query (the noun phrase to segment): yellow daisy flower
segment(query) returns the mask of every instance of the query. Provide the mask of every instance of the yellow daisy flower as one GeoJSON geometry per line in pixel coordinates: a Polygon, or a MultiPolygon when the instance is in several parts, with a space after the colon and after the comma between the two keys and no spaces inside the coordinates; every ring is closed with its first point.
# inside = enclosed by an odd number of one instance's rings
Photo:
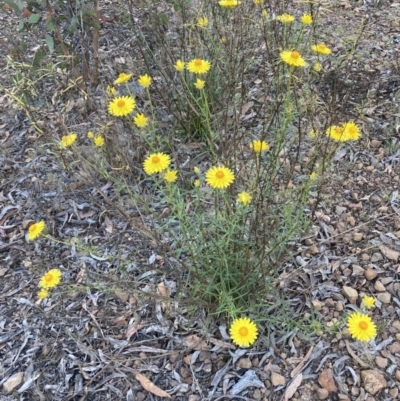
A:
{"type": "Polygon", "coordinates": [[[376,336],[377,332],[376,326],[369,316],[365,314],[362,314],[358,312],[353,312],[348,318],[347,322],[347,326],[352,337],[357,340],[366,342],[372,340],[376,336]]]}
{"type": "Polygon", "coordinates": [[[142,113],[137,113],[133,120],[136,126],[140,128],[146,127],[148,124],[148,118],[142,113]]]}
{"type": "Polygon", "coordinates": [[[248,318],[239,318],[234,320],[229,330],[232,341],[236,344],[241,347],[247,347],[253,344],[257,340],[258,330],[256,324],[248,318]]]}
{"type": "Polygon", "coordinates": [[[264,8],[261,13],[262,18],[265,19],[268,15],[268,13],[264,8]]]}
{"type": "Polygon", "coordinates": [[[226,8],[233,8],[242,3],[240,2],[242,1],[234,0],[221,0],[220,2],[219,0],[219,5],[226,8]]]}
{"type": "Polygon", "coordinates": [[[101,136],[96,136],[93,140],[94,144],[98,147],[100,147],[104,146],[105,141],[103,137],[101,136]]]}
{"type": "Polygon", "coordinates": [[[270,148],[269,147],[268,143],[262,140],[254,140],[250,145],[250,147],[254,152],[259,153],[266,151],[270,148]]]}
{"type": "Polygon", "coordinates": [[[367,308],[367,309],[374,308],[375,306],[376,299],[374,297],[368,296],[364,296],[362,300],[361,306],[367,308]]]}
{"type": "Polygon", "coordinates": [[[239,192],[237,199],[238,202],[243,204],[245,207],[252,199],[252,197],[248,192],[244,191],[240,193],[239,192]]]}
{"type": "Polygon", "coordinates": [[[197,74],[203,74],[209,71],[209,70],[211,66],[209,62],[210,61],[199,59],[193,59],[193,60],[187,63],[186,68],[191,72],[197,74]]]}
{"type": "Polygon", "coordinates": [[[320,44],[314,45],[311,46],[312,50],[318,54],[323,55],[327,55],[331,54],[331,49],[328,48],[325,44],[321,43],[320,44]]]}
{"type": "Polygon", "coordinates": [[[170,164],[171,161],[169,156],[163,153],[154,153],[147,157],[143,164],[144,171],[148,174],[150,175],[161,172],[166,169],[167,169],[170,164]]]}
{"type": "Polygon", "coordinates": [[[197,178],[194,182],[194,186],[196,187],[200,187],[201,183],[202,182],[198,179],[197,178]]]}
{"type": "Polygon", "coordinates": [[[44,221],[40,221],[38,222],[33,224],[29,226],[27,234],[27,237],[28,241],[34,240],[35,239],[39,237],[43,232],[45,228],[45,223],[44,221]]]}
{"type": "Polygon", "coordinates": [[[315,180],[317,177],[317,173],[316,172],[312,172],[310,175],[310,179],[313,180],[315,180]]]}
{"type": "Polygon", "coordinates": [[[111,115],[119,117],[120,116],[125,116],[131,113],[134,109],[136,105],[134,98],[130,96],[120,96],[122,97],[117,97],[110,101],[108,105],[108,110],[111,115]]]}
{"type": "Polygon", "coordinates": [[[344,134],[344,130],[343,127],[334,125],[329,127],[328,128],[326,131],[326,135],[334,140],[342,142],[347,141],[347,140],[344,134]]]}
{"type": "Polygon", "coordinates": [[[355,140],[359,139],[361,135],[359,127],[353,122],[351,120],[350,122],[344,123],[343,126],[343,130],[344,136],[346,139],[347,140],[355,140]]]}
{"type": "Polygon", "coordinates": [[[197,25],[202,28],[206,28],[209,22],[207,18],[205,17],[199,17],[197,21],[197,25]]]}
{"type": "Polygon", "coordinates": [[[87,136],[89,139],[93,139],[94,137],[94,133],[91,131],[90,130],[87,134],[87,136]]]}
{"type": "Polygon", "coordinates": [[[228,168],[224,167],[220,167],[216,166],[218,167],[213,167],[209,169],[206,173],[206,181],[211,187],[220,189],[221,188],[225,188],[232,184],[235,178],[234,173],[228,168]]]}
{"type": "Polygon", "coordinates": [[[66,148],[72,146],[74,142],[75,142],[77,138],[77,134],[76,133],[72,133],[67,135],[62,136],[60,145],[62,148],[66,148]]]}
{"type": "Polygon", "coordinates": [[[196,82],[194,84],[195,87],[200,90],[204,88],[205,84],[205,81],[198,78],[197,78],[196,82]]]}
{"type": "Polygon", "coordinates": [[[62,275],[61,271],[58,269],[52,269],[42,276],[39,283],[39,287],[45,289],[50,289],[56,286],[60,283],[62,275]]]}
{"type": "Polygon", "coordinates": [[[283,23],[287,24],[293,22],[295,19],[295,17],[289,14],[286,13],[278,16],[277,15],[277,20],[283,23]]]}
{"type": "Polygon", "coordinates": [[[171,183],[175,182],[176,181],[178,177],[177,176],[178,172],[175,170],[167,170],[167,171],[163,177],[166,182],[171,183]]]}
{"type": "Polygon", "coordinates": [[[112,97],[115,93],[116,92],[116,88],[111,86],[107,86],[107,87],[106,91],[108,96],[112,97]]]}
{"type": "Polygon", "coordinates": [[[298,67],[302,67],[306,66],[306,63],[304,59],[303,59],[298,51],[294,50],[295,51],[282,51],[280,54],[281,59],[286,63],[291,66],[298,67]]]}
{"type": "Polygon", "coordinates": [[[174,66],[176,70],[180,72],[184,70],[185,66],[185,62],[181,60],[177,60],[174,66]]]}
{"type": "Polygon", "coordinates": [[[307,25],[313,24],[311,23],[313,22],[312,15],[310,14],[303,14],[301,18],[301,20],[302,24],[307,25]]]}
{"type": "Polygon", "coordinates": [[[315,62],[313,66],[314,71],[319,72],[322,70],[322,64],[319,62],[315,62]]]}
{"type": "Polygon", "coordinates": [[[121,73],[120,73],[118,77],[114,82],[116,84],[120,84],[128,82],[132,76],[132,74],[127,74],[123,72],[121,73]]]}
{"type": "Polygon", "coordinates": [[[146,74],[141,76],[140,76],[138,80],[139,85],[140,85],[145,88],[148,88],[150,85],[152,80],[150,76],[146,74]]]}
{"type": "Polygon", "coordinates": [[[41,289],[37,292],[37,297],[38,295],[39,299],[44,299],[49,297],[49,291],[43,288],[41,289]]]}

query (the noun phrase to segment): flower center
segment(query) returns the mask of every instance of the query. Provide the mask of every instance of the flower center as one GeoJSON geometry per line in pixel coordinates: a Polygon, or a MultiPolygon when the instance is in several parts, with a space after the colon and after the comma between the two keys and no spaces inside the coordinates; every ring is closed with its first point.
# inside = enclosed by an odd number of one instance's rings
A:
{"type": "Polygon", "coordinates": [[[125,105],[125,101],[121,99],[121,100],[118,101],[117,104],[118,107],[124,107],[125,105]]]}
{"type": "Polygon", "coordinates": [[[202,60],[200,59],[196,59],[195,58],[194,63],[196,66],[201,66],[202,64],[202,60]]]}
{"type": "Polygon", "coordinates": [[[295,59],[298,59],[300,57],[300,53],[297,51],[292,51],[291,53],[291,57],[295,59]]]}
{"type": "Polygon", "coordinates": [[[151,160],[152,160],[152,163],[156,164],[160,162],[160,158],[157,156],[153,156],[151,160]]]}
{"type": "Polygon", "coordinates": [[[244,327],[241,327],[239,330],[239,334],[244,337],[245,336],[249,335],[248,334],[248,328],[244,327]]]}
{"type": "Polygon", "coordinates": [[[48,282],[52,281],[53,277],[51,273],[49,273],[45,275],[44,278],[46,282],[48,282]]]}
{"type": "Polygon", "coordinates": [[[322,51],[326,49],[326,45],[324,44],[319,44],[318,47],[319,50],[322,51]]]}
{"type": "Polygon", "coordinates": [[[360,321],[362,322],[359,322],[359,328],[362,330],[367,330],[368,328],[368,323],[364,321],[360,321]]]}
{"type": "Polygon", "coordinates": [[[224,176],[224,172],[220,170],[216,172],[216,177],[220,179],[222,179],[224,176]]]}

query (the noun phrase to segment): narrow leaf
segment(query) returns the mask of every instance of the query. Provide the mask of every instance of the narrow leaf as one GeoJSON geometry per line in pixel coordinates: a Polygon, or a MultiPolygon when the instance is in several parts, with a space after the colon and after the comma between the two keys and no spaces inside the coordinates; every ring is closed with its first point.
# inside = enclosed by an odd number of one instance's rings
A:
{"type": "Polygon", "coordinates": [[[33,14],[29,17],[28,22],[28,23],[32,24],[36,24],[39,20],[40,18],[40,14],[33,14]]]}
{"type": "Polygon", "coordinates": [[[166,392],[160,388],[150,381],[147,377],[136,371],[135,372],[135,376],[136,380],[138,380],[144,389],[148,391],[157,396],[162,397],[171,398],[171,396],[166,392]]]}
{"type": "Polygon", "coordinates": [[[49,49],[50,53],[53,53],[54,51],[54,41],[52,37],[48,34],[46,34],[45,37],[46,42],[49,49]]]}

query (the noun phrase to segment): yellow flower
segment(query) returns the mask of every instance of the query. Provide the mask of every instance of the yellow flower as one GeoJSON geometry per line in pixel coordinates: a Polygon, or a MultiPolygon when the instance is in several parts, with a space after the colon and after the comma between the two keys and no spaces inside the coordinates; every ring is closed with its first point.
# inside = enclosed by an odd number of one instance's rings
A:
{"type": "Polygon", "coordinates": [[[147,126],[148,124],[148,118],[143,115],[145,114],[139,113],[134,117],[134,122],[137,127],[142,128],[147,126]]]}
{"type": "Polygon", "coordinates": [[[161,172],[166,169],[167,169],[170,163],[170,156],[167,155],[163,153],[154,153],[147,157],[143,164],[144,170],[146,173],[150,175],[161,172]]]}
{"type": "Polygon", "coordinates": [[[200,174],[200,170],[196,165],[193,169],[196,174],[200,174]]]}
{"type": "Polygon", "coordinates": [[[211,67],[210,63],[206,60],[198,59],[193,59],[193,60],[187,63],[186,68],[191,72],[197,74],[203,74],[207,72],[210,68],[211,67]]]}
{"type": "Polygon", "coordinates": [[[254,140],[250,145],[250,147],[254,152],[259,153],[266,151],[270,148],[269,147],[268,143],[262,140],[254,140]]]}
{"type": "Polygon", "coordinates": [[[287,23],[286,24],[293,22],[295,19],[295,17],[289,14],[284,14],[277,16],[277,20],[283,23],[287,23]]]}
{"type": "Polygon", "coordinates": [[[375,307],[375,303],[376,301],[374,297],[368,296],[364,296],[362,300],[361,306],[362,306],[368,309],[373,308],[375,307]]]}
{"type": "Polygon", "coordinates": [[[312,172],[310,175],[310,179],[313,180],[315,180],[317,177],[317,173],[316,172],[312,172]]]}
{"type": "Polygon", "coordinates": [[[33,224],[29,226],[27,236],[28,241],[33,240],[40,236],[44,230],[45,228],[45,223],[44,221],[40,221],[38,222],[33,224]]]}
{"type": "Polygon", "coordinates": [[[252,197],[248,192],[244,191],[238,194],[238,196],[237,201],[245,206],[252,200],[252,197]]]}
{"type": "Polygon", "coordinates": [[[132,74],[127,74],[123,72],[121,73],[120,73],[118,77],[114,82],[116,84],[120,84],[128,82],[132,76],[132,74]]]}
{"type": "Polygon", "coordinates": [[[194,182],[194,186],[197,187],[199,187],[201,185],[201,181],[198,179],[197,178],[194,182]]]}
{"type": "Polygon", "coordinates": [[[312,50],[318,54],[323,55],[327,55],[331,54],[331,49],[328,48],[325,44],[321,43],[320,44],[314,45],[311,46],[312,50]]]}
{"type": "Polygon", "coordinates": [[[107,87],[106,91],[108,96],[112,97],[115,93],[116,92],[116,88],[111,86],[107,86],[107,87]]]}
{"type": "Polygon", "coordinates": [[[196,88],[200,90],[204,88],[205,84],[205,81],[198,78],[197,79],[197,80],[194,85],[196,88]]]}
{"type": "Polygon", "coordinates": [[[328,128],[326,131],[326,135],[334,140],[342,142],[347,141],[346,136],[345,138],[343,127],[334,125],[329,127],[328,128]]]}
{"type": "Polygon", "coordinates": [[[315,139],[313,138],[317,138],[318,136],[318,131],[317,131],[313,129],[311,129],[309,133],[309,137],[315,139]]]}
{"type": "Polygon", "coordinates": [[[312,24],[313,21],[312,16],[311,14],[303,14],[301,18],[301,21],[304,25],[308,25],[312,24]]]}
{"type": "Polygon", "coordinates": [[[207,27],[207,26],[209,22],[207,18],[205,17],[200,17],[199,19],[198,17],[197,24],[198,26],[203,28],[207,27]]]}
{"type": "Polygon", "coordinates": [[[76,133],[72,133],[67,135],[62,136],[60,146],[63,148],[69,147],[73,145],[77,138],[77,134],[76,133]]]}
{"type": "Polygon", "coordinates": [[[360,341],[370,341],[376,336],[377,332],[376,327],[374,323],[368,315],[359,313],[360,312],[354,312],[348,317],[347,326],[352,337],[360,341]]]}
{"type": "Polygon", "coordinates": [[[206,173],[206,181],[211,187],[216,188],[225,188],[229,186],[233,182],[235,178],[234,174],[229,168],[223,167],[211,167],[206,173]]]}
{"type": "Polygon", "coordinates": [[[152,80],[150,76],[146,74],[139,77],[138,82],[142,87],[147,88],[150,86],[152,80]]]}
{"type": "Polygon", "coordinates": [[[242,1],[234,0],[221,0],[220,2],[219,0],[219,5],[226,8],[233,8],[242,3],[240,2],[242,1]]]}
{"type": "Polygon", "coordinates": [[[176,70],[180,72],[184,70],[185,66],[185,63],[181,60],[177,60],[174,66],[176,70]]]}
{"type": "Polygon", "coordinates": [[[125,116],[131,113],[134,109],[136,105],[134,98],[130,96],[120,96],[122,97],[117,97],[110,101],[108,105],[108,110],[111,115],[116,116],[125,116]]]}
{"type": "Polygon", "coordinates": [[[226,39],[227,38],[223,37],[220,39],[220,43],[222,43],[222,44],[226,43],[226,39]]]}
{"type": "Polygon", "coordinates": [[[298,51],[294,50],[295,51],[282,51],[280,54],[281,59],[286,63],[291,66],[298,67],[302,67],[306,66],[306,63],[304,59],[303,59],[298,51]]]}
{"type": "Polygon", "coordinates": [[[347,140],[355,140],[359,139],[361,135],[359,127],[353,122],[351,120],[350,122],[344,123],[343,126],[343,130],[344,136],[346,139],[347,140]]]}
{"type": "Polygon", "coordinates": [[[98,147],[102,147],[104,145],[105,141],[103,137],[101,136],[96,136],[93,141],[94,141],[94,144],[98,147]]]}
{"type": "Polygon", "coordinates": [[[61,271],[58,269],[52,269],[42,276],[39,283],[39,287],[45,289],[50,289],[56,286],[60,283],[62,275],[61,271]]]}
{"type": "Polygon", "coordinates": [[[177,175],[178,172],[175,170],[167,170],[167,171],[163,177],[166,182],[171,183],[175,182],[177,179],[178,178],[177,175]]]}
{"type": "Polygon", "coordinates": [[[38,291],[37,295],[39,298],[40,299],[44,299],[49,297],[49,291],[43,288],[38,291]]]}
{"type": "Polygon", "coordinates": [[[94,133],[91,131],[90,130],[87,134],[87,137],[91,139],[94,138],[94,133]]]}
{"type": "Polygon", "coordinates": [[[319,62],[315,62],[317,63],[314,63],[313,67],[314,71],[319,72],[322,70],[322,64],[319,62]]]}
{"type": "Polygon", "coordinates": [[[264,0],[253,0],[254,2],[254,4],[259,5],[264,3],[264,0]]]}
{"type": "Polygon", "coordinates": [[[251,345],[256,341],[258,332],[257,325],[256,327],[255,323],[248,318],[239,318],[234,320],[229,330],[232,341],[236,344],[241,347],[247,347],[251,345]]]}
{"type": "Polygon", "coordinates": [[[261,13],[262,18],[264,18],[265,19],[268,15],[268,13],[264,8],[261,13]]]}

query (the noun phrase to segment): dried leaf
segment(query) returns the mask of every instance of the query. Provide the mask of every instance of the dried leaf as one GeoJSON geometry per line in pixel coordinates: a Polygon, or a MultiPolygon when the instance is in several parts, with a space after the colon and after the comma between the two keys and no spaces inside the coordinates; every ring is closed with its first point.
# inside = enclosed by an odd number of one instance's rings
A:
{"type": "Polygon", "coordinates": [[[169,295],[169,288],[165,286],[164,282],[160,282],[157,286],[157,293],[160,295],[164,297],[168,297],[169,295]]]}
{"type": "Polygon", "coordinates": [[[144,389],[159,397],[171,398],[171,396],[166,392],[157,386],[153,383],[145,376],[135,370],[135,376],[136,380],[138,380],[144,389]]]}
{"type": "Polygon", "coordinates": [[[205,341],[200,338],[196,335],[190,335],[184,339],[184,341],[187,347],[191,349],[198,350],[208,350],[208,347],[205,341]]]}
{"type": "Polygon", "coordinates": [[[291,371],[290,376],[292,378],[302,369],[305,363],[309,358],[312,352],[314,347],[312,345],[309,350],[305,356],[302,360],[296,367],[296,368],[291,371]]]}
{"type": "Polygon", "coordinates": [[[298,374],[300,375],[297,375],[287,388],[285,393],[283,401],[288,401],[296,392],[302,381],[302,373],[298,374]]]}
{"type": "Polygon", "coordinates": [[[226,342],[213,338],[209,338],[209,342],[213,344],[222,348],[229,348],[233,350],[236,348],[234,344],[226,342]]]}
{"type": "Polygon", "coordinates": [[[400,254],[399,252],[393,250],[386,246],[382,244],[378,245],[378,246],[380,250],[384,255],[387,258],[394,261],[398,261],[400,254]]]}
{"type": "Polygon", "coordinates": [[[106,227],[106,231],[111,234],[112,234],[113,230],[113,227],[110,219],[106,216],[105,216],[104,220],[106,227]]]}

